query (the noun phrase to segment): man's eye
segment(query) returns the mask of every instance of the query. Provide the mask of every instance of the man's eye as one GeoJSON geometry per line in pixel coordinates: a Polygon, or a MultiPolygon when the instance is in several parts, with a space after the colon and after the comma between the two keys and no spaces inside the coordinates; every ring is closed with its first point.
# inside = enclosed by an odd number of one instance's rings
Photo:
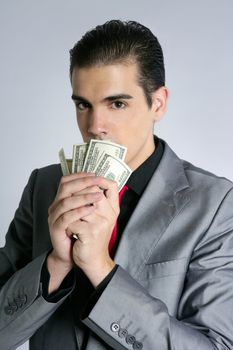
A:
{"type": "Polygon", "coordinates": [[[82,111],[89,107],[88,103],[82,102],[76,102],[75,104],[77,109],[81,111],[82,111]]]}
{"type": "Polygon", "coordinates": [[[121,109],[125,108],[125,104],[121,101],[114,101],[112,104],[112,108],[115,109],[121,109]]]}

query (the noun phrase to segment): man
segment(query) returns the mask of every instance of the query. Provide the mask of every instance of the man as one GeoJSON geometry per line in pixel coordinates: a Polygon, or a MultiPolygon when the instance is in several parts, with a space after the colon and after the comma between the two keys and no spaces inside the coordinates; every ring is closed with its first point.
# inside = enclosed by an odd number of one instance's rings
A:
{"type": "Polygon", "coordinates": [[[162,118],[166,110],[168,93],[165,83],[165,76],[162,50],[156,38],[147,28],[135,22],[110,21],[85,34],[71,51],[70,75],[78,125],[85,143],[91,139],[110,140],[128,147],[126,162],[133,171],[119,208],[117,187],[115,183],[90,173],[79,173],[62,177],[60,166],[54,165],[33,172],[25,189],[18,209],[7,233],[6,244],[0,253],[1,288],[0,349],[13,349],[30,337],[30,349],[131,349],[164,350],[171,349],[186,350],[233,349],[233,290],[232,286],[233,266],[233,184],[228,180],[216,176],[179,159],[166,143],[153,135],[154,124],[162,118]],[[109,242],[117,219],[118,225],[115,253],[109,254],[109,242]],[[71,237],[74,233],[79,237],[76,241],[71,237]]]}

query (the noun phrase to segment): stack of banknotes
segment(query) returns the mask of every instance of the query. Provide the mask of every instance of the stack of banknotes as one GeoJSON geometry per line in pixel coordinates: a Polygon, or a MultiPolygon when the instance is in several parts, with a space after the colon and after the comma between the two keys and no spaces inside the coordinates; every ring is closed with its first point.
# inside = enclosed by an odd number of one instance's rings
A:
{"type": "Polygon", "coordinates": [[[63,175],[68,175],[77,172],[90,172],[95,174],[117,182],[118,186],[118,190],[120,191],[127,181],[130,176],[132,171],[127,165],[124,161],[127,152],[127,148],[121,145],[108,141],[99,140],[91,139],[89,143],[85,143],[73,145],[73,154],[72,159],[66,159],[64,149],[59,150],[59,157],[61,165],[63,175]]]}

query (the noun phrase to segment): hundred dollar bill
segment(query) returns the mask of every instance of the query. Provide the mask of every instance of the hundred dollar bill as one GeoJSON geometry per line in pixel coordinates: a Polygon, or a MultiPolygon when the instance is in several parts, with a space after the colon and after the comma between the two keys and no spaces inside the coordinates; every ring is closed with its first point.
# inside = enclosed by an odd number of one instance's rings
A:
{"type": "Polygon", "coordinates": [[[61,165],[63,175],[66,176],[64,175],[69,175],[70,173],[67,161],[65,155],[63,147],[59,152],[59,157],[61,165]]]}
{"type": "Polygon", "coordinates": [[[105,153],[101,160],[97,165],[94,171],[97,176],[101,176],[106,178],[117,182],[118,186],[118,191],[120,191],[124,185],[126,183],[132,172],[132,170],[120,159],[114,156],[105,153]]]}
{"type": "Polygon", "coordinates": [[[89,146],[86,154],[85,161],[83,166],[82,171],[87,172],[93,172],[104,153],[108,153],[108,154],[116,157],[124,161],[126,153],[127,153],[127,148],[123,146],[109,141],[97,140],[92,139],[89,144],[89,146]]]}
{"type": "Polygon", "coordinates": [[[72,173],[79,172],[81,172],[83,167],[85,158],[87,152],[88,144],[86,143],[82,143],[84,144],[79,144],[73,145],[73,154],[72,169],[72,173]]]}

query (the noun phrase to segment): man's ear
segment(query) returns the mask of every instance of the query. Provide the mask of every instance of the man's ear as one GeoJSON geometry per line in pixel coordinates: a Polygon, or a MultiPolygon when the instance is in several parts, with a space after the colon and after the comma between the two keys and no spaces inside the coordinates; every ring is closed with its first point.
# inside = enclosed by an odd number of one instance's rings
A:
{"type": "Polygon", "coordinates": [[[167,104],[169,95],[169,91],[168,91],[167,87],[163,86],[158,89],[152,94],[152,107],[151,107],[154,113],[154,122],[158,122],[161,120],[165,113],[167,108],[167,104]]]}

